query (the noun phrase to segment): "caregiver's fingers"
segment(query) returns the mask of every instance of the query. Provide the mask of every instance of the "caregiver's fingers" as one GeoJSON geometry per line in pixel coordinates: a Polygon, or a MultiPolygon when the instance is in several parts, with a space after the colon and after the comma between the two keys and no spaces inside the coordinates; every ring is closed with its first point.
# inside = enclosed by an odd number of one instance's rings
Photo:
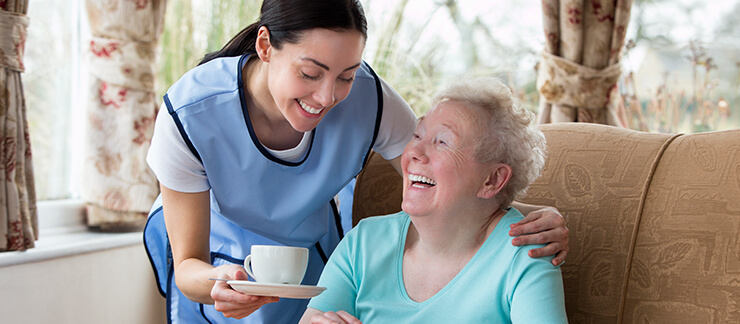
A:
{"type": "MultiPolygon", "coordinates": [[[[211,297],[214,301],[214,308],[228,317],[239,319],[243,318],[251,314],[267,303],[271,303],[279,301],[278,297],[257,296],[244,294],[235,290],[224,281],[216,281],[211,291],[211,297]]],[[[239,266],[218,267],[217,270],[221,272],[218,277],[224,279],[247,280],[247,275],[243,268],[239,266]]]]}
{"type": "Polygon", "coordinates": [[[551,262],[554,266],[560,266],[565,263],[565,259],[568,253],[568,251],[566,250],[561,250],[557,255],[551,262]]]}
{"type": "Polygon", "coordinates": [[[553,242],[555,243],[550,243],[541,248],[533,249],[528,252],[528,256],[535,258],[542,257],[553,256],[557,259],[559,257],[558,261],[561,262],[565,259],[565,255],[568,251],[568,247],[559,242],[553,242]],[[565,254],[561,255],[560,252],[565,252],[565,254]]]}
{"type": "Polygon", "coordinates": [[[516,236],[528,234],[532,234],[548,230],[560,228],[566,228],[564,219],[558,210],[554,208],[548,207],[531,212],[518,222],[514,224],[512,224],[509,233],[510,236],[516,236]]]}
{"type": "Polygon", "coordinates": [[[557,248],[554,250],[550,250],[551,253],[546,255],[552,255],[562,250],[567,250],[569,241],[569,228],[561,227],[533,234],[522,235],[512,239],[512,245],[517,246],[537,244],[544,244],[559,243],[549,248],[557,248]]]}
{"type": "Polygon", "coordinates": [[[279,298],[275,297],[259,296],[244,295],[249,301],[245,303],[235,303],[224,301],[216,301],[214,304],[214,308],[218,311],[224,314],[225,317],[229,317],[239,319],[243,318],[251,314],[266,304],[279,301],[279,298]]]}

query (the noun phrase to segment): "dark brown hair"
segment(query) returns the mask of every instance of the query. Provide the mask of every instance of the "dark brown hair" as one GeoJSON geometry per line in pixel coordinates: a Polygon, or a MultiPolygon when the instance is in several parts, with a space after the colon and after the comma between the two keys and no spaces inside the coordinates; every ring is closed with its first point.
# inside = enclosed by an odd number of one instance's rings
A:
{"type": "Polygon", "coordinates": [[[259,28],[264,26],[270,31],[270,45],[280,50],[286,42],[294,44],[299,42],[304,31],[316,28],[322,28],[336,30],[357,30],[367,39],[367,24],[363,9],[359,0],[264,0],[261,9],[261,13],[258,21],[246,27],[235,36],[220,50],[206,54],[199,65],[219,57],[239,56],[248,53],[255,53],[255,44],[259,28]]]}

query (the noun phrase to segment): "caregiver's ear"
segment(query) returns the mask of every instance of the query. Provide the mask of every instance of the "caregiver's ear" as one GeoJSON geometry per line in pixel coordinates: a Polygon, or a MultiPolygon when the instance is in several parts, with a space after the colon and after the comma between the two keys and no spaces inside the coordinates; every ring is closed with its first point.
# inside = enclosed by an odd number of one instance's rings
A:
{"type": "Polygon", "coordinates": [[[512,168],[508,165],[500,162],[492,165],[491,171],[483,184],[482,184],[477,196],[480,198],[487,199],[492,198],[499,193],[511,178],[512,172],[512,168]]]}
{"type": "Polygon", "coordinates": [[[270,56],[272,52],[272,47],[270,41],[270,33],[266,26],[261,26],[258,31],[257,37],[255,43],[255,49],[256,53],[261,60],[266,63],[269,63],[270,59],[270,56]]]}

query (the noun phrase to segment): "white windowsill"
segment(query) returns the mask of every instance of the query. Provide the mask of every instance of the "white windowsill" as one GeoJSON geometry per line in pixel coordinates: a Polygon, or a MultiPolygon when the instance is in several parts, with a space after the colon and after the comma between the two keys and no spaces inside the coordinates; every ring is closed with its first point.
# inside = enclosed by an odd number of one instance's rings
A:
{"type": "Polygon", "coordinates": [[[88,230],[84,223],[84,205],[82,201],[76,200],[56,200],[52,201],[41,201],[37,203],[40,227],[39,232],[39,239],[35,243],[35,247],[24,251],[0,252],[0,267],[15,265],[80,254],[136,244],[140,244],[142,240],[142,232],[116,233],[101,233],[88,230]]]}

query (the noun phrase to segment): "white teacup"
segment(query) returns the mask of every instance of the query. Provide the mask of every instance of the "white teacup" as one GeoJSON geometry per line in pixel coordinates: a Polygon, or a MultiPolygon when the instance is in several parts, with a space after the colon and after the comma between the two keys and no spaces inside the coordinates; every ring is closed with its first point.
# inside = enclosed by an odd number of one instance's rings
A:
{"type": "Polygon", "coordinates": [[[305,274],[307,267],[309,250],[307,248],[286,246],[268,245],[251,245],[251,254],[246,257],[244,262],[244,266],[248,274],[258,282],[265,283],[292,284],[296,285],[300,284],[305,274]]]}

